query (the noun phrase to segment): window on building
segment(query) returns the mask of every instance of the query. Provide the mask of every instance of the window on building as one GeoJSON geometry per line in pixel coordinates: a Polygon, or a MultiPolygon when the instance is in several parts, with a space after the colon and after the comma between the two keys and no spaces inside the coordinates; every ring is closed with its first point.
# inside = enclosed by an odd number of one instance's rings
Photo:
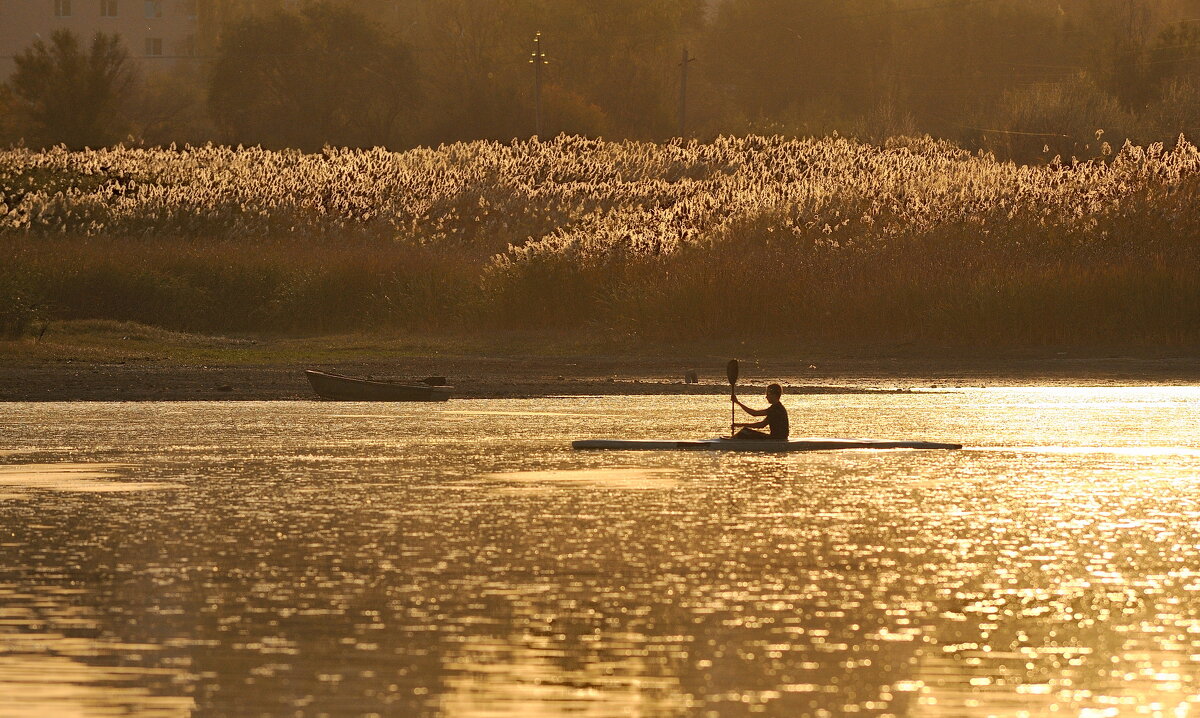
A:
{"type": "Polygon", "coordinates": [[[145,0],[144,6],[145,10],[144,11],[145,17],[149,19],[162,17],[162,0],[145,0]]]}
{"type": "Polygon", "coordinates": [[[145,43],[145,55],[151,57],[158,57],[163,55],[163,42],[162,38],[146,38],[145,43]]]}
{"type": "Polygon", "coordinates": [[[71,16],[72,13],[71,0],[55,0],[54,6],[55,12],[55,16],[60,17],[66,17],[71,16]]]}
{"type": "Polygon", "coordinates": [[[181,44],[181,50],[180,54],[188,57],[195,56],[196,52],[196,42],[195,35],[190,34],[185,36],[181,44]]]}
{"type": "Polygon", "coordinates": [[[101,0],[101,17],[118,17],[118,0],[101,0]]]}

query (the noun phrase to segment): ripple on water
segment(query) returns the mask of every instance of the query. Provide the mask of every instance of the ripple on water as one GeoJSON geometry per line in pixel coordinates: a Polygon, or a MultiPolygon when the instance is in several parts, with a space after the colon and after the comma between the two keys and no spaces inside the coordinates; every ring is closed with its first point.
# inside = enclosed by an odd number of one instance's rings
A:
{"type": "Polygon", "coordinates": [[[76,718],[80,716],[114,717],[136,715],[148,718],[183,718],[194,715],[196,705],[192,697],[155,695],[138,684],[154,672],[93,666],[76,660],[53,655],[22,655],[6,644],[5,636],[0,634],[0,682],[4,689],[0,694],[0,716],[36,716],[40,718],[76,718]]]}
{"type": "Polygon", "coordinates": [[[692,397],[455,401],[456,416],[439,420],[424,407],[349,407],[333,403],[5,405],[0,434],[51,469],[11,468],[2,492],[22,497],[0,503],[0,714],[38,714],[13,702],[47,694],[85,715],[182,710],[208,715],[680,716],[898,716],[1185,715],[1200,697],[1200,388],[1121,390],[1015,390],[886,396],[806,396],[789,402],[793,425],[806,434],[940,438],[983,448],[960,452],[822,453],[770,456],[664,452],[633,455],[571,452],[568,442],[581,436],[712,436],[728,418],[728,399],[692,397]],[[146,491],[127,502],[59,488],[77,481],[124,485],[169,484],[187,491],[146,491]]]}
{"type": "Polygon", "coordinates": [[[34,716],[49,718],[73,718],[79,716],[127,716],[133,714],[150,718],[177,718],[192,715],[197,705],[184,689],[196,678],[185,670],[144,665],[143,656],[158,654],[162,647],[152,643],[128,643],[96,636],[104,624],[89,608],[74,605],[84,591],[48,585],[28,587],[0,584],[0,624],[0,716],[34,716]]]}
{"type": "Polygon", "coordinates": [[[623,718],[637,714],[674,715],[690,707],[692,703],[674,676],[654,677],[652,668],[636,647],[642,643],[636,640],[626,655],[615,660],[579,662],[564,669],[563,663],[571,649],[553,636],[521,634],[502,638],[468,637],[445,656],[443,667],[447,672],[446,690],[436,703],[443,714],[466,718],[549,718],[565,715],[584,715],[599,718],[623,718]]]}
{"type": "MultiPolygon", "coordinates": [[[[34,464],[0,465],[0,486],[6,487],[65,492],[111,493],[149,491],[178,488],[178,484],[171,482],[124,481],[117,473],[130,468],[123,464],[88,463],[57,463],[53,464],[34,464]]],[[[22,498],[29,494],[0,494],[0,498],[22,498]]]]}
{"type": "Polygon", "coordinates": [[[530,484],[544,488],[569,488],[574,487],[628,490],[669,490],[679,485],[679,470],[666,468],[614,468],[610,469],[551,470],[484,473],[481,478],[493,481],[522,485],[530,484]]]}

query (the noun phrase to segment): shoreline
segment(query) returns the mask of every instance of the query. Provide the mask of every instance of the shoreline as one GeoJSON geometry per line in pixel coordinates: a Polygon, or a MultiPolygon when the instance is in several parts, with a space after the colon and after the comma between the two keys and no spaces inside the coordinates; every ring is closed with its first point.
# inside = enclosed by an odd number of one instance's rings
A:
{"type": "Polygon", "coordinates": [[[775,381],[791,394],[855,394],[991,386],[1119,386],[1200,384],[1200,347],[1110,347],[968,348],[927,344],[831,346],[811,346],[790,339],[753,347],[734,341],[675,345],[598,340],[586,335],[498,333],[485,337],[468,335],[432,336],[361,334],[308,337],[225,337],[180,333],[132,323],[90,320],[58,323],[47,337],[0,340],[0,402],[91,401],[255,401],[316,399],[302,372],[306,367],[367,378],[419,380],[428,376],[446,376],[456,398],[533,398],[566,395],[725,395],[729,390],[724,367],[730,357],[740,358],[742,373],[738,392],[750,397],[775,381]],[[695,372],[700,383],[684,383],[688,372],[695,372]]]}
{"type": "MultiPolygon", "coordinates": [[[[723,395],[729,393],[722,362],[698,359],[585,356],[553,357],[470,357],[408,356],[388,362],[377,359],[289,363],[193,364],[164,361],[109,362],[71,359],[37,362],[0,361],[0,402],[99,401],[259,401],[316,399],[302,372],[307,367],[365,377],[413,379],[436,375],[446,376],[456,399],[525,398],[590,395],[723,395]],[[700,383],[684,383],[688,370],[699,374],[700,383]]],[[[930,355],[925,357],[842,358],[803,366],[783,361],[745,362],[739,394],[753,397],[772,381],[782,383],[790,395],[900,393],[908,391],[1001,386],[1115,386],[1200,384],[1200,362],[1184,356],[1061,357],[1028,357],[999,367],[995,361],[930,355]]]]}

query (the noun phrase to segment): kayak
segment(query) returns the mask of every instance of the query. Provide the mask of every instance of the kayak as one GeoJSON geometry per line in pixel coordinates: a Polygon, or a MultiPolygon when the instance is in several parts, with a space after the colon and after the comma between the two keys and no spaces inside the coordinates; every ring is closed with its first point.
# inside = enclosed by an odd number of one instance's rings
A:
{"type": "Polygon", "coordinates": [[[926,449],[955,450],[963,448],[961,444],[916,441],[816,438],[785,440],[740,440],[725,438],[715,438],[707,440],[580,440],[572,442],[572,448],[580,450],[662,451],[667,450],[720,451],[773,452],[816,451],[862,449],[926,449]]]}

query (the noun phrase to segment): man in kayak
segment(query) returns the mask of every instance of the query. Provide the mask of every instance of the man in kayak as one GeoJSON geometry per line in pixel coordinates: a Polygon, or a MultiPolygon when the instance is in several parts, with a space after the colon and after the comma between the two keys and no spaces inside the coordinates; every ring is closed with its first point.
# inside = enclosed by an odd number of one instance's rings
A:
{"type": "Polygon", "coordinates": [[[753,416],[764,417],[762,421],[751,423],[739,423],[734,426],[742,428],[734,435],[734,439],[755,440],[770,440],[787,441],[789,433],[789,423],[788,414],[781,402],[782,388],[779,384],[772,383],[766,388],[766,398],[770,405],[765,409],[760,410],[749,407],[734,395],[733,399],[744,411],[753,416]],[[769,427],[769,432],[765,433],[756,429],[769,427]]]}

